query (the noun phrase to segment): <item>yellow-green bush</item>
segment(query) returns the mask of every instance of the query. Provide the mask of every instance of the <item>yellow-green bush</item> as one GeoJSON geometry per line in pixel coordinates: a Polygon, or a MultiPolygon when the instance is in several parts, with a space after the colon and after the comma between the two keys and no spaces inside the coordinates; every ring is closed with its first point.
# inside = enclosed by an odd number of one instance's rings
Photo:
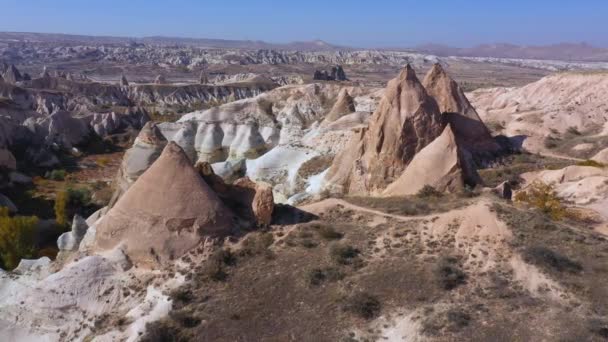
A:
{"type": "Polygon", "coordinates": [[[67,191],[61,191],[57,192],[56,196],[54,208],[57,226],[66,227],[68,222],[67,211],[67,207],[69,199],[69,195],[67,191]]]}
{"type": "Polygon", "coordinates": [[[606,167],[606,165],[602,163],[598,162],[594,160],[583,160],[585,161],[581,161],[576,164],[578,166],[588,166],[593,167],[602,168],[606,167]]]}
{"type": "Polygon", "coordinates": [[[101,157],[96,160],[96,164],[100,167],[104,167],[110,164],[110,159],[107,157],[101,157]]]}
{"type": "Polygon", "coordinates": [[[35,253],[35,239],[36,227],[38,223],[38,218],[34,216],[29,217],[21,216],[17,216],[13,217],[9,216],[9,210],[5,207],[0,207],[0,262],[3,268],[10,270],[16,267],[21,259],[34,257],[35,253]]]}
{"type": "Polygon", "coordinates": [[[559,220],[563,218],[566,213],[565,207],[562,205],[561,200],[558,196],[552,185],[540,181],[536,181],[525,190],[518,192],[515,197],[515,201],[529,205],[540,210],[555,220],[559,220]]]}

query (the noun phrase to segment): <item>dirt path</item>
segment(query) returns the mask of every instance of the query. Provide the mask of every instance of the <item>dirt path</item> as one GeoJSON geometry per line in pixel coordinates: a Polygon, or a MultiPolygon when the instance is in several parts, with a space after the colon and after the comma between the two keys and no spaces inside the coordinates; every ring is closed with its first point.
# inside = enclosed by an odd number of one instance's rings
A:
{"type": "Polygon", "coordinates": [[[403,221],[409,221],[415,218],[419,218],[420,217],[404,216],[391,214],[376,210],[356,205],[341,199],[330,198],[318,202],[302,206],[300,209],[317,214],[325,211],[330,208],[340,205],[348,209],[364,212],[376,215],[395,219],[403,221]]]}
{"type": "Polygon", "coordinates": [[[541,156],[559,159],[581,162],[581,161],[585,161],[585,159],[577,158],[564,155],[560,155],[552,153],[541,151],[540,151],[537,153],[541,155],[541,156]]]}

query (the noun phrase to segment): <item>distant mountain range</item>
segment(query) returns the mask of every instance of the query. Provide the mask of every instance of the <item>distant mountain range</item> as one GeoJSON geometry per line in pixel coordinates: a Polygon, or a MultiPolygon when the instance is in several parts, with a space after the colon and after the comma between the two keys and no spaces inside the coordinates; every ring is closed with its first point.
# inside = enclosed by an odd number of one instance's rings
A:
{"type": "MultiPolygon", "coordinates": [[[[0,32],[0,43],[23,42],[78,44],[127,44],[182,45],[206,48],[233,49],[242,49],[255,50],[259,49],[280,50],[317,51],[363,50],[358,48],[335,45],[319,40],[284,43],[273,43],[257,40],[236,40],[174,37],[155,36],[145,37],[129,37],[95,36],[47,33],[0,32]]],[[[381,50],[402,50],[413,51],[441,56],[478,57],[511,58],[593,62],[608,61],[608,48],[595,47],[586,43],[565,43],[537,46],[524,46],[504,43],[484,44],[466,48],[453,47],[437,44],[428,44],[406,49],[401,48],[381,50]]]]}
{"type": "Polygon", "coordinates": [[[287,50],[321,51],[349,50],[352,48],[340,46],[330,44],[321,40],[285,43],[272,43],[256,40],[234,40],[218,39],[196,38],[172,37],[159,36],[141,37],[88,36],[84,35],[59,34],[49,33],[2,32],[1,32],[0,33],[0,43],[19,42],[55,43],[74,44],[122,44],[139,43],[161,45],[182,45],[212,48],[237,49],[264,49],[287,50]]]}

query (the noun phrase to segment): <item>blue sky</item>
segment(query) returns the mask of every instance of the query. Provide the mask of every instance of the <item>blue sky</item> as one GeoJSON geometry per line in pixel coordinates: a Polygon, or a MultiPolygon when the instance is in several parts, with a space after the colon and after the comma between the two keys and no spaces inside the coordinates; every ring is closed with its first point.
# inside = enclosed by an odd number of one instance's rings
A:
{"type": "Polygon", "coordinates": [[[18,31],[130,36],[144,36],[155,35],[212,38],[263,40],[273,42],[320,39],[337,44],[366,47],[403,47],[426,43],[438,43],[456,46],[469,46],[481,43],[506,42],[520,44],[547,44],[561,42],[584,42],[608,47],[608,0],[499,0],[400,0],[333,0],[284,0],[280,1],[260,0],[220,0],[206,1],[184,0],[0,0],[1,14],[0,31],[18,31]]]}

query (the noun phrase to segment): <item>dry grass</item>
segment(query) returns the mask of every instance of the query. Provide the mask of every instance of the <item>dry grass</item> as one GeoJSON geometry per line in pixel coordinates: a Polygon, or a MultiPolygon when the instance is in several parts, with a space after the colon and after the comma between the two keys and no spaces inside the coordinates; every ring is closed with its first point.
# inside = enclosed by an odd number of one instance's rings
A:
{"type": "Polygon", "coordinates": [[[463,207],[472,202],[465,193],[459,194],[449,194],[433,193],[433,195],[429,195],[425,192],[420,196],[388,197],[348,197],[344,200],[356,205],[382,211],[387,213],[407,216],[426,215],[433,213],[443,212],[463,207]]]}
{"type": "Polygon", "coordinates": [[[523,173],[541,170],[545,170],[560,169],[575,163],[569,160],[545,157],[539,155],[527,153],[521,153],[504,158],[501,162],[501,165],[493,168],[479,170],[479,173],[486,187],[495,187],[508,180],[513,184],[517,184],[521,181],[519,176],[523,173]]]}
{"type": "Polygon", "coordinates": [[[608,315],[608,288],[597,285],[608,283],[608,240],[603,236],[590,230],[587,224],[570,221],[557,222],[552,220],[545,215],[537,211],[520,210],[508,205],[495,205],[493,209],[507,223],[514,234],[515,240],[511,243],[524,257],[528,261],[535,264],[557,281],[569,291],[588,303],[597,314],[603,316],[608,315]]]}

